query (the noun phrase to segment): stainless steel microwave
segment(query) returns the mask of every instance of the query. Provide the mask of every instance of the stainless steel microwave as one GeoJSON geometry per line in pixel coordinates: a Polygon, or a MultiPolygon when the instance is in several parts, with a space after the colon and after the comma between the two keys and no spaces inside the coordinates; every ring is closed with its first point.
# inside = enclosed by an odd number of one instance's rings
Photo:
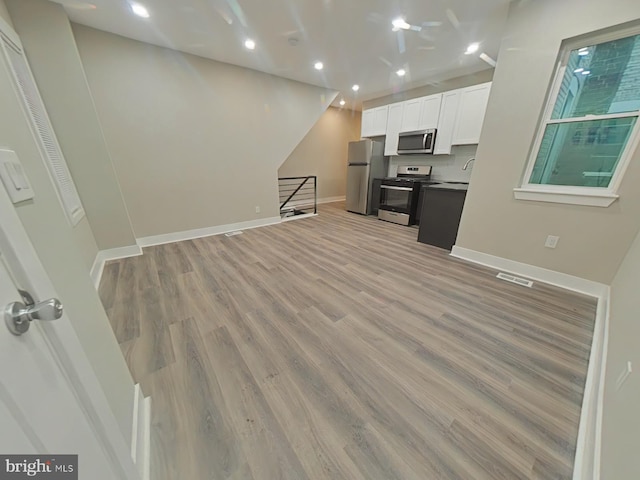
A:
{"type": "Polygon", "coordinates": [[[436,129],[429,129],[420,131],[404,132],[399,134],[397,153],[400,155],[405,154],[432,154],[435,147],[436,129]]]}

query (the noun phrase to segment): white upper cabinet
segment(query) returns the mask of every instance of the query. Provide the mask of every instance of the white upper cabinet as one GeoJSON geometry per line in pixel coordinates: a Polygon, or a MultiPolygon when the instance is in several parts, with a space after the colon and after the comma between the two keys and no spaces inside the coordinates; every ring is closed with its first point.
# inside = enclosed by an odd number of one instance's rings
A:
{"type": "Polygon", "coordinates": [[[437,127],[441,104],[442,94],[437,94],[429,96],[413,99],[404,102],[403,118],[401,124],[401,132],[407,132],[428,129],[437,127]]]}
{"type": "Polygon", "coordinates": [[[381,136],[386,134],[387,120],[388,110],[389,106],[385,104],[385,106],[364,110],[362,114],[361,137],[365,138],[368,137],[381,136]]]}
{"type": "Polygon", "coordinates": [[[398,139],[402,124],[404,103],[402,102],[389,105],[387,121],[387,129],[385,143],[384,155],[388,156],[391,155],[397,155],[398,139]]]}
{"type": "Polygon", "coordinates": [[[434,150],[434,154],[443,154],[450,155],[451,151],[454,132],[456,125],[456,121],[461,94],[461,90],[455,90],[446,92],[442,95],[442,103],[437,128],[436,141],[434,150]]]}
{"type": "Polygon", "coordinates": [[[422,130],[434,128],[437,128],[441,109],[441,104],[443,96],[442,94],[437,94],[422,98],[419,124],[418,126],[418,130],[422,130]]]}
{"type": "Polygon", "coordinates": [[[361,137],[364,138],[371,136],[373,131],[374,113],[374,109],[370,109],[366,110],[363,110],[362,114],[361,125],[361,137]]]}
{"type": "Polygon", "coordinates": [[[419,130],[420,114],[421,114],[422,98],[418,98],[402,102],[404,103],[403,112],[401,123],[401,127],[400,132],[407,132],[419,130]]]}
{"type": "Polygon", "coordinates": [[[460,90],[460,97],[458,110],[452,144],[454,145],[473,144],[478,144],[489,97],[491,86],[491,82],[487,83],[465,88],[460,90]]]}

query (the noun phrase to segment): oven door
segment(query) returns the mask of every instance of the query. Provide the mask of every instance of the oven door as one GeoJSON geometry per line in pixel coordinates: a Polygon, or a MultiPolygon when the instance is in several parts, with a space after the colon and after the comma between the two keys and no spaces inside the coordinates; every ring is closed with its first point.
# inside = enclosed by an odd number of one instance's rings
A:
{"type": "Polygon", "coordinates": [[[380,203],[378,213],[378,218],[387,221],[403,225],[409,225],[411,220],[411,210],[413,195],[413,188],[406,186],[399,186],[382,184],[380,191],[380,203]]]}
{"type": "Polygon", "coordinates": [[[411,207],[413,192],[413,188],[411,187],[386,185],[382,183],[381,187],[380,200],[380,204],[379,208],[396,212],[409,214],[411,211],[411,207]]]}

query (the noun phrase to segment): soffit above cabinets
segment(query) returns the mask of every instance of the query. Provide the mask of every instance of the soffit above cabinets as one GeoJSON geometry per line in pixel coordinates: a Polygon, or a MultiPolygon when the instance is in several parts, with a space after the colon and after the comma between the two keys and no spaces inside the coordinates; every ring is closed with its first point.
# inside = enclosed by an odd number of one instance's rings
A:
{"type": "Polygon", "coordinates": [[[490,68],[478,55],[483,52],[496,59],[507,15],[509,0],[407,0],[403,2],[390,2],[386,0],[297,0],[267,2],[258,0],[139,0],[149,11],[149,19],[133,15],[129,1],[99,0],[54,0],[64,6],[70,18],[74,22],[134,39],[257,70],[295,80],[340,91],[349,104],[403,90],[476,72],[490,68]],[[401,16],[415,28],[393,32],[391,22],[401,16]],[[480,42],[479,52],[471,55],[464,54],[468,44],[480,42]],[[254,50],[245,49],[244,43],[249,37],[257,43],[254,50]],[[315,70],[314,65],[318,60],[324,64],[323,70],[315,70]],[[361,89],[355,94],[350,87],[356,83],[361,89]],[[395,72],[403,68],[407,73],[401,78],[395,72]]]}

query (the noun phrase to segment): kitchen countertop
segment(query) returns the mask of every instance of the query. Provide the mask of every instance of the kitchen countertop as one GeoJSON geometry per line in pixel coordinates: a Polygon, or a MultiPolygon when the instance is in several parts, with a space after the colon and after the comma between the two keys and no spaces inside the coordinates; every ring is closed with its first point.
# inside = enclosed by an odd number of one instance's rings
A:
{"type": "Polygon", "coordinates": [[[441,183],[432,185],[425,185],[421,188],[437,189],[441,190],[464,191],[468,191],[468,184],[454,183],[449,183],[443,182],[445,183],[441,183]]]}

